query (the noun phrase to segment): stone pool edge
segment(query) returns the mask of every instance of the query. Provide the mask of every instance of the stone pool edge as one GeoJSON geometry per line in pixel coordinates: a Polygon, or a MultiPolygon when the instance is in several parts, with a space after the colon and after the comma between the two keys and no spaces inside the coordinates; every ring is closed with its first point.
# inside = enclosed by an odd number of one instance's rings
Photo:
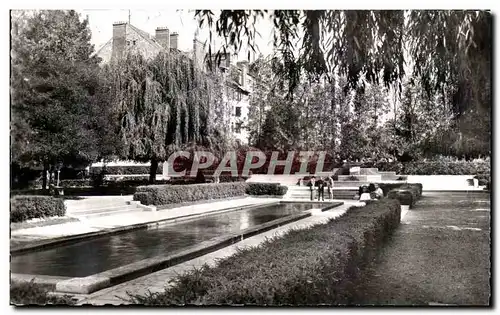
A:
{"type": "Polygon", "coordinates": [[[38,241],[34,244],[30,244],[17,246],[11,248],[10,253],[13,256],[27,253],[28,252],[40,250],[69,243],[92,239],[93,238],[109,235],[114,235],[135,230],[151,228],[172,223],[176,223],[215,214],[233,211],[237,211],[252,208],[257,208],[263,206],[268,206],[282,201],[280,200],[271,200],[268,202],[264,203],[225,208],[216,210],[170,218],[158,220],[154,220],[140,223],[112,228],[109,228],[98,231],[72,235],[53,238],[38,241]]]}
{"type": "MultiPolygon", "coordinates": [[[[146,259],[123,266],[85,277],[74,277],[76,278],[64,277],[31,275],[15,274],[11,274],[11,282],[32,282],[38,285],[45,285],[49,282],[49,289],[57,293],[68,294],[89,294],[102,289],[109,287],[161,270],[188,260],[196,258],[256,235],[305,218],[313,215],[308,211],[274,220],[243,230],[242,233],[233,233],[212,239],[190,247],[184,250],[165,256],[159,256],[146,259]]],[[[343,202],[335,202],[325,207],[321,208],[321,211],[326,211],[344,204],[343,202]]]]}

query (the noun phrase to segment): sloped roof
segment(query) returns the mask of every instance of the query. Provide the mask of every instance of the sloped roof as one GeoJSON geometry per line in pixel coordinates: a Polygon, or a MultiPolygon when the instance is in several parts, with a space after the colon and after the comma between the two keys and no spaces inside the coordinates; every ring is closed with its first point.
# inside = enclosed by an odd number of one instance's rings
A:
{"type": "Polygon", "coordinates": [[[148,33],[132,25],[127,23],[128,26],[142,37],[149,43],[154,46],[155,46],[160,49],[163,49],[163,46],[162,46],[148,33]]]}

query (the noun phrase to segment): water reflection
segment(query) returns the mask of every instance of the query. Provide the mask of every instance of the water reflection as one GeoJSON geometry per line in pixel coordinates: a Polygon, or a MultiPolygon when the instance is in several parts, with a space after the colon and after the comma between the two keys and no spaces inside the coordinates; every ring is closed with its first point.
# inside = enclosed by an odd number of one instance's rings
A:
{"type": "Polygon", "coordinates": [[[228,212],[177,224],[151,229],[138,230],[128,233],[108,236],[33,253],[17,256],[11,258],[11,271],[17,273],[79,277],[87,276],[155,256],[168,254],[227,233],[235,233],[247,228],[313,208],[312,204],[302,203],[274,205],[260,208],[228,212]]]}

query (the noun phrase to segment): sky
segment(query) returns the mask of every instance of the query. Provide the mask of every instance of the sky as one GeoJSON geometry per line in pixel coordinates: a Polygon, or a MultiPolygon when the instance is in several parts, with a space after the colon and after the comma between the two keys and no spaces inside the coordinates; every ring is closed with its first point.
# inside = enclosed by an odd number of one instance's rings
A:
{"type": "MultiPolygon", "coordinates": [[[[83,18],[88,17],[89,21],[89,25],[92,33],[92,42],[97,50],[109,40],[112,38],[112,23],[120,21],[128,21],[130,11],[130,23],[154,36],[156,27],[168,27],[171,33],[176,31],[179,35],[178,48],[183,51],[190,51],[193,47],[193,39],[196,32],[198,24],[194,18],[194,12],[190,10],[177,10],[173,9],[167,10],[139,10],[135,9],[131,10],[125,9],[81,9],[83,10],[75,10],[80,13],[83,18]]],[[[256,44],[260,52],[265,55],[272,53],[272,23],[268,20],[261,20],[257,25],[257,31],[262,35],[256,39],[256,44]]],[[[203,42],[209,42],[208,28],[199,30],[199,40],[203,42]]],[[[247,51],[244,47],[238,56],[240,60],[247,58],[247,51]]],[[[215,41],[216,46],[220,44],[220,42],[215,41]]]]}

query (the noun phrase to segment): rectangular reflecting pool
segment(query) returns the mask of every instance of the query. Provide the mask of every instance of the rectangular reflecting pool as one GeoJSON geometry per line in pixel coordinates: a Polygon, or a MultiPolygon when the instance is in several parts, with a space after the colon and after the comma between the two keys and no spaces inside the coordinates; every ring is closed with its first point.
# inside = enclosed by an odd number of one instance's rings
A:
{"type": "Polygon", "coordinates": [[[98,273],[156,256],[162,256],[229,233],[236,233],[245,229],[314,208],[314,204],[308,203],[281,203],[256,208],[222,213],[171,225],[167,225],[152,229],[141,229],[121,234],[105,236],[49,249],[11,257],[11,272],[25,274],[76,277],[83,277],[98,273]]]}

